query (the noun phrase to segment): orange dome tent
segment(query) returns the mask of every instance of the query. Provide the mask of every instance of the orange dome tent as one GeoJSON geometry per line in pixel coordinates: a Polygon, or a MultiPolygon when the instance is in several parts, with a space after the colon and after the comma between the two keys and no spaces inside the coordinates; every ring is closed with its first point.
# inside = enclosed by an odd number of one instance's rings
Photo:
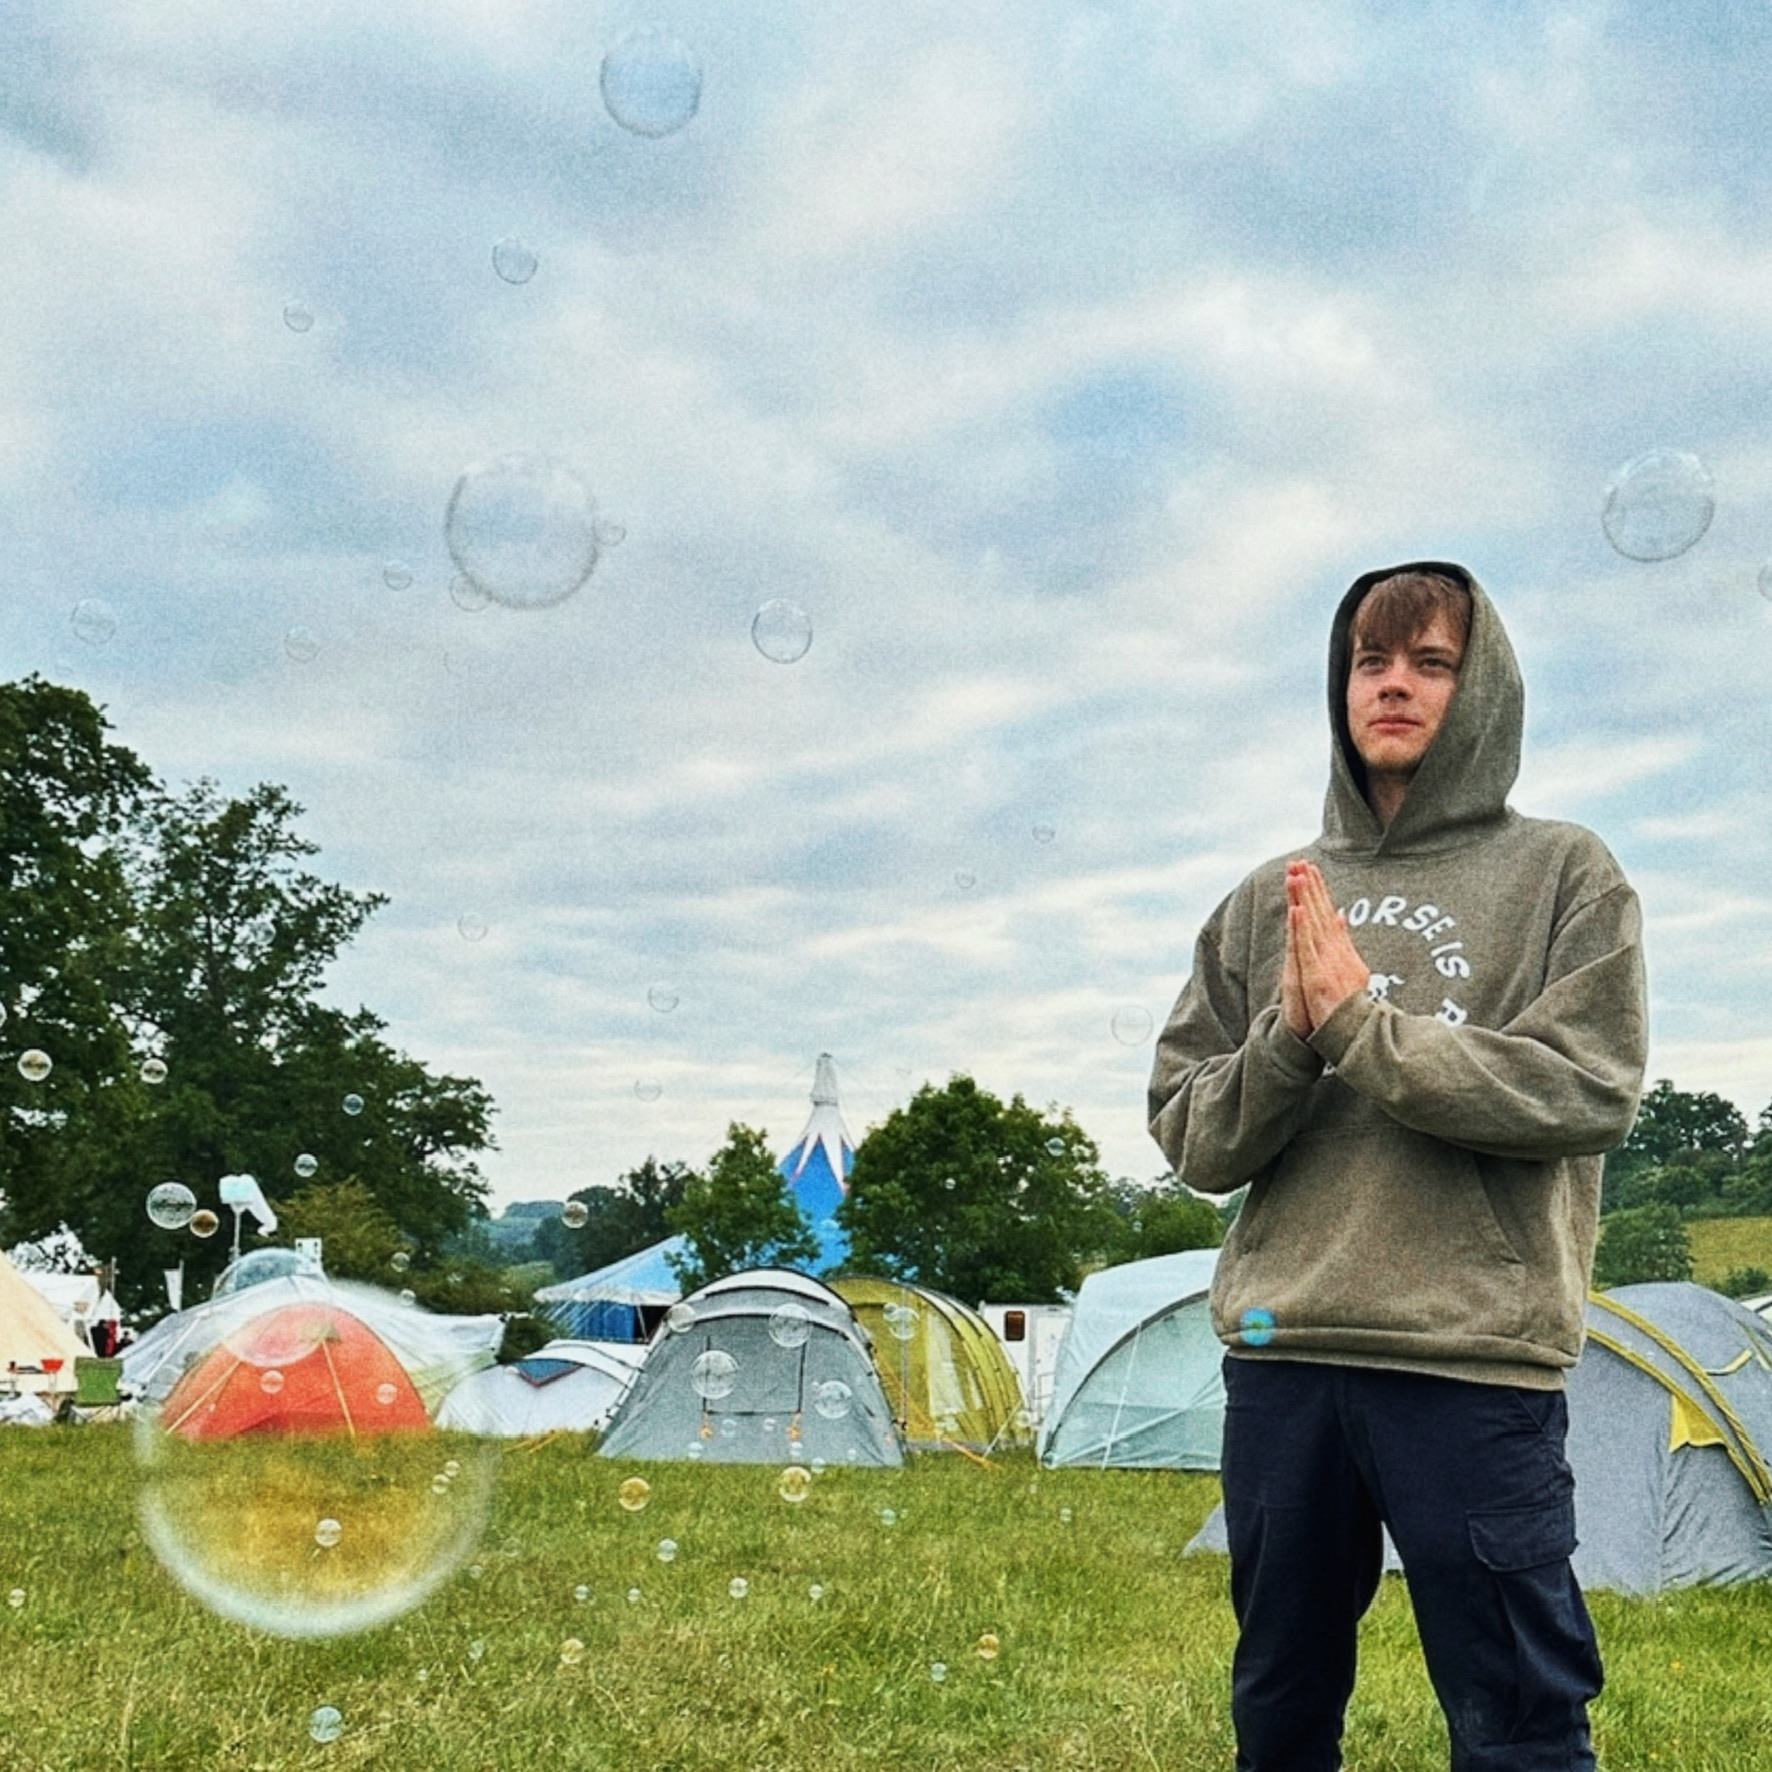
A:
{"type": "Polygon", "coordinates": [[[217,1440],[252,1434],[295,1436],[374,1433],[428,1428],[429,1416],[409,1374],[383,1341],[357,1317],[327,1300],[284,1305],[234,1331],[179,1379],[159,1412],[160,1427],[187,1440],[217,1440]]]}

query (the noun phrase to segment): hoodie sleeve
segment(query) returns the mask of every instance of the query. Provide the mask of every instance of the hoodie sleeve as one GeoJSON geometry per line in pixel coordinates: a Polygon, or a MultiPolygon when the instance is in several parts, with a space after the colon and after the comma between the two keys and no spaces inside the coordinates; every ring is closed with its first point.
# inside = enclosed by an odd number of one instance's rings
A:
{"type": "Polygon", "coordinates": [[[1311,1087],[1322,1074],[1324,1059],[1285,1025],[1277,1002],[1264,1005],[1250,1018],[1248,980],[1225,957],[1239,945],[1230,939],[1234,924],[1247,928],[1249,885],[1218,908],[1198,939],[1192,973],[1159,1039],[1148,1098],[1150,1131],[1184,1185],[1201,1193],[1228,1194],[1249,1181],[1283,1149],[1302,1124],[1311,1087]]]}
{"type": "Polygon", "coordinates": [[[1622,1143],[1633,1125],[1646,1061],[1647,1016],[1638,901],[1628,885],[1620,883],[1569,912],[1553,941],[1541,994],[1501,1028],[1451,1024],[1437,1016],[1408,1014],[1358,993],[1340,1005],[1309,1042],[1346,1083],[1404,1126],[1484,1154],[1533,1161],[1602,1153],[1622,1143]]]}

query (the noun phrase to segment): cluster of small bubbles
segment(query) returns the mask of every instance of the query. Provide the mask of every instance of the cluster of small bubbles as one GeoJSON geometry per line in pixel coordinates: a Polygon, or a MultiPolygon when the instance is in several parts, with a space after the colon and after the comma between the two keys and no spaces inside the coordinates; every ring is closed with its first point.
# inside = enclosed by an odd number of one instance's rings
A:
{"type": "Polygon", "coordinates": [[[824,1598],[827,1591],[823,1584],[816,1582],[809,1585],[808,1594],[809,1598],[815,1603],[820,1601],[824,1598]]]}
{"type": "Polygon", "coordinates": [[[659,1542],[656,1548],[656,1557],[659,1562],[666,1564],[673,1563],[677,1556],[679,1547],[674,1539],[666,1538],[659,1542]]]}
{"type": "Polygon", "coordinates": [[[1691,548],[1706,533],[1714,514],[1713,480],[1709,472],[1695,454],[1657,448],[1633,459],[1617,471],[1606,490],[1601,523],[1614,550],[1625,557],[1639,562],[1657,562],[1674,558],[1691,548]]]}
{"type": "Polygon", "coordinates": [[[683,128],[695,117],[701,99],[702,71],[699,59],[687,45],[662,26],[648,25],[629,33],[607,51],[601,64],[600,87],[604,104],[612,120],[630,133],[659,139],[683,128]]]}
{"type": "Polygon", "coordinates": [[[708,1349],[696,1357],[691,1368],[691,1383],[696,1393],[705,1400],[716,1401],[730,1395],[735,1387],[738,1364],[732,1355],[720,1349],[708,1349]]]}
{"type": "Polygon", "coordinates": [[[349,1093],[344,1096],[341,1103],[341,1109],[343,1113],[350,1117],[360,1116],[365,1106],[364,1099],[356,1093],[349,1093]]]}
{"type": "Polygon", "coordinates": [[[1055,1136],[1046,1141],[1045,1148],[1048,1154],[1056,1157],[1060,1157],[1066,1154],[1067,1147],[1062,1137],[1055,1136]]]}
{"type": "Polygon", "coordinates": [[[611,518],[599,518],[594,522],[593,529],[594,538],[599,548],[604,549],[619,546],[626,538],[626,526],[619,521],[611,518]]]}
{"type": "Polygon", "coordinates": [[[879,1510],[879,1518],[882,1524],[887,1527],[892,1527],[896,1525],[899,1517],[895,1509],[886,1505],[879,1510]]]}
{"type": "Polygon", "coordinates": [[[293,662],[303,664],[311,662],[316,658],[320,650],[319,639],[309,627],[298,624],[292,626],[286,631],[283,642],[285,652],[293,662]]]}
{"type": "Polygon", "coordinates": [[[1032,835],[1034,842],[1042,844],[1049,844],[1054,841],[1056,835],[1055,828],[1048,824],[1041,823],[1033,826],[1032,835]]]}
{"type": "Polygon", "coordinates": [[[1124,1045],[1137,1046],[1149,1038],[1153,1030],[1153,1020],[1148,1011],[1137,1005],[1126,1005],[1115,1011],[1110,1024],[1110,1029],[1115,1040],[1124,1045]]]}
{"type": "Polygon", "coordinates": [[[267,1368],[260,1375],[259,1384],[260,1390],[266,1395],[275,1396],[281,1393],[285,1386],[285,1378],[281,1371],[275,1368],[267,1368]]]}
{"type": "Polygon", "coordinates": [[[115,613],[109,604],[98,598],[84,598],[75,603],[70,614],[70,626],[77,637],[87,644],[102,645],[109,642],[115,634],[117,623],[115,613]]]}
{"type": "Polygon", "coordinates": [[[1253,1307],[1243,1312],[1239,1325],[1241,1338],[1248,1346],[1263,1346],[1272,1341],[1275,1331],[1276,1316],[1272,1310],[1264,1307],[1253,1307]]]}
{"type": "Polygon", "coordinates": [[[8,1605],[15,1610],[22,1609],[26,1603],[27,1597],[26,1590],[16,1586],[8,1593],[8,1605]]]}
{"type": "Polygon", "coordinates": [[[145,1085],[158,1086],[165,1083],[169,1074],[168,1067],[163,1059],[157,1056],[151,1056],[143,1061],[139,1073],[140,1079],[145,1085]]]}
{"type": "Polygon", "coordinates": [[[342,1536],[342,1527],[338,1520],[328,1517],[320,1520],[316,1526],[314,1536],[316,1545],[323,1549],[331,1549],[339,1543],[342,1536]]]}
{"type": "Polygon", "coordinates": [[[912,1305],[900,1302],[893,1302],[885,1306],[882,1314],[886,1326],[893,1337],[901,1342],[907,1342],[915,1338],[918,1329],[919,1315],[917,1309],[912,1305]]]}
{"type": "Polygon", "coordinates": [[[446,1461],[443,1467],[443,1474],[452,1481],[461,1474],[461,1466],[459,1460],[451,1459],[446,1461]]]}
{"type": "Polygon", "coordinates": [[[512,285],[524,285],[533,278],[538,268],[538,257],[534,250],[518,237],[508,237],[496,243],[492,251],[492,263],[496,274],[502,281],[512,285]]]}
{"type": "Polygon", "coordinates": [[[772,1312],[768,1325],[769,1335],[776,1344],[785,1349],[794,1349],[805,1345],[811,1333],[811,1320],[806,1310],[798,1303],[790,1301],[779,1306],[772,1312]]]}
{"type": "Polygon", "coordinates": [[[488,933],[489,925],[484,917],[472,912],[462,913],[457,922],[457,927],[460,937],[467,942],[476,943],[482,941],[488,933]]]}
{"type": "Polygon", "coordinates": [[[667,1328],[673,1333],[680,1334],[688,1332],[695,1325],[696,1315],[694,1307],[686,1302],[680,1301],[669,1307],[666,1316],[667,1328]]]}
{"type": "Polygon", "coordinates": [[[589,1221],[589,1207],[585,1201],[578,1199],[571,1199],[564,1204],[561,1213],[561,1222],[568,1229],[582,1229],[589,1221]]]}
{"type": "Polygon", "coordinates": [[[38,1048],[29,1048],[21,1053],[17,1061],[17,1069],[23,1079],[33,1084],[46,1080],[53,1068],[53,1062],[47,1053],[38,1048]]]}
{"type": "Polygon", "coordinates": [[[472,578],[463,573],[456,573],[451,580],[448,592],[452,602],[465,611],[472,613],[484,610],[492,600],[490,594],[472,578]]]}
{"type": "Polygon", "coordinates": [[[573,1591],[573,1596],[576,1603],[581,1604],[588,1603],[591,1596],[591,1588],[585,1584],[578,1584],[573,1591]]]}
{"type": "Polygon", "coordinates": [[[553,607],[577,590],[593,572],[599,555],[594,533],[595,506],[590,491],[578,475],[558,460],[517,452],[471,466],[458,478],[445,515],[445,541],[459,573],[493,600],[511,609],[553,607]]]}
{"type": "Polygon", "coordinates": [[[316,1174],[319,1166],[318,1161],[311,1153],[303,1152],[295,1157],[292,1167],[297,1176],[305,1179],[310,1178],[316,1174]]]}
{"type": "Polygon", "coordinates": [[[403,591],[411,587],[414,575],[410,567],[403,560],[391,559],[384,564],[381,575],[384,585],[390,590],[403,591]]]}
{"type": "Polygon", "coordinates": [[[326,1745],[337,1741],[345,1731],[341,1712],[334,1706],[327,1705],[316,1708],[308,1720],[308,1734],[316,1744],[326,1745]]]}
{"type": "Polygon", "coordinates": [[[559,1652],[559,1659],[561,1667],[575,1667],[583,1660],[584,1646],[580,1639],[569,1637],[562,1642],[559,1652]]]}
{"type": "Polygon", "coordinates": [[[1000,1640],[995,1633],[987,1631],[981,1634],[977,1645],[976,1652],[979,1658],[987,1662],[996,1660],[1000,1652],[1000,1640]]]}
{"type": "Polygon", "coordinates": [[[189,1187],[180,1182],[164,1182],[153,1188],[147,1196],[146,1209],[151,1222],[161,1229],[175,1230],[184,1229],[197,1209],[196,1197],[189,1187]]]}
{"type": "Polygon", "coordinates": [[[662,1094],[662,1084],[655,1078],[642,1078],[636,1080],[633,1087],[633,1093],[638,1100],[647,1103],[657,1102],[662,1094]]]}
{"type": "Polygon", "coordinates": [[[819,1382],[814,1388],[813,1401],[815,1411],[823,1419],[835,1421],[847,1417],[851,1409],[853,1392],[846,1382],[839,1379],[830,1379],[819,1382]]]}
{"type": "Polygon", "coordinates": [[[675,985],[664,982],[656,982],[647,989],[647,1003],[655,1012],[662,1014],[672,1013],[678,1006],[681,999],[675,985]]]}
{"type": "Polygon", "coordinates": [[[948,1671],[945,1663],[937,1661],[930,1665],[930,1677],[933,1683],[941,1684],[946,1682],[948,1671]]]}
{"type": "Polygon", "coordinates": [[[758,608],[751,623],[751,636],[756,649],[764,658],[779,664],[792,664],[804,657],[811,645],[813,634],[811,618],[799,605],[784,599],[769,599],[758,608]]]}
{"type": "Polygon", "coordinates": [[[283,322],[290,331],[300,334],[308,332],[313,327],[315,320],[314,312],[304,301],[292,300],[285,304],[282,313],[283,322]]]}
{"type": "Polygon", "coordinates": [[[200,1208],[194,1212],[188,1222],[189,1231],[199,1239],[207,1239],[216,1233],[220,1225],[220,1219],[214,1211],[206,1208],[200,1208]]]}
{"type": "Polygon", "coordinates": [[[411,1262],[411,1256],[409,1251],[402,1249],[394,1252],[389,1259],[390,1268],[397,1273],[403,1273],[407,1271],[411,1262]]]}
{"type": "Polygon", "coordinates": [[[782,1470],[777,1482],[777,1493],[783,1501],[792,1504],[802,1503],[810,1496],[812,1484],[812,1474],[806,1467],[798,1465],[789,1465],[782,1470]]]}
{"type": "Polygon", "coordinates": [[[618,1502],[623,1511],[636,1513],[645,1510],[651,1497],[651,1486],[646,1478],[632,1475],[620,1484],[617,1495],[618,1502]]]}

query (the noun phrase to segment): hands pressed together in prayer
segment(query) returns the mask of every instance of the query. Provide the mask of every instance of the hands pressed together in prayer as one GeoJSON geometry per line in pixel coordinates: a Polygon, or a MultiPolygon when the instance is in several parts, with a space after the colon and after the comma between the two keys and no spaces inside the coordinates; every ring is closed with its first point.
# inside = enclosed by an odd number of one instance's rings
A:
{"type": "Polygon", "coordinates": [[[1347,997],[1368,987],[1371,975],[1349,936],[1344,917],[1336,910],[1320,870],[1311,862],[1296,860],[1287,869],[1287,933],[1281,996],[1283,1018],[1294,1033],[1304,1039],[1320,1027],[1347,997]]]}

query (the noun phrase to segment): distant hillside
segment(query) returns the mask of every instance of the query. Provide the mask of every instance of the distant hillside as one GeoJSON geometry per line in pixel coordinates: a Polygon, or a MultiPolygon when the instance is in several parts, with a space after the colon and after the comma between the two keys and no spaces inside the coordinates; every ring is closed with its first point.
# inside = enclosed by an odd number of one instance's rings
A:
{"type": "Polygon", "coordinates": [[[1772,1217],[1693,1219],[1687,1222],[1695,1280],[1704,1285],[1715,1286],[1731,1271],[1756,1266],[1772,1274],[1772,1217]]]}

